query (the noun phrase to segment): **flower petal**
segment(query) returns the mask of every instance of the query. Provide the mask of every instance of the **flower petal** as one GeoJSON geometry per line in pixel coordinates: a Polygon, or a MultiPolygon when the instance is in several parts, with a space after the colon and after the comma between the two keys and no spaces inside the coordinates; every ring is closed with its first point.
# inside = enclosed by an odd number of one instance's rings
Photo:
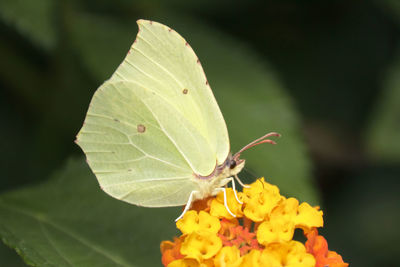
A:
{"type": "Polygon", "coordinates": [[[214,263],[216,267],[225,267],[229,266],[232,267],[236,267],[240,265],[242,261],[242,258],[241,258],[239,249],[235,246],[226,246],[228,247],[223,247],[216,256],[214,260],[214,263]]]}
{"type": "Polygon", "coordinates": [[[220,238],[216,234],[204,231],[194,232],[188,235],[185,239],[181,246],[180,252],[188,258],[192,258],[196,259],[200,262],[204,259],[208,259],[216,255],[222,246],[222,242],[220,238]]]}
{"type": "Polygon", "coordinates": [[[267,245],[273,242],[281,242],[290,241],[293,236],[295,227],[293,222],[289,220],[285,220],[284,218],[276,218],[270,221],[266,221],[260,224],[257,231],[257,239],[260,244],[267,245]]]}
{"type": "Polygon", "coordinates": [[[311,207],[308,203],[304,202],[298,206],[298,213],[294,220],[295,220],[296,227],[298,227],[310,229],[313,227],[322,227],[323,225],[323,212],[321,211],[317,208],[311,207]]]}
{"type": "Polygon", "coordinates": [[[212,216],[208,213],[204,211],[199,212],[191,210],[185,214],[183,218],[177,221],[176,225],[179,230],[184,234],[189,234],[195,231],[207,231],[213,233],[217,233],[221,226],[220,222],[217,218],[212,216]]]}

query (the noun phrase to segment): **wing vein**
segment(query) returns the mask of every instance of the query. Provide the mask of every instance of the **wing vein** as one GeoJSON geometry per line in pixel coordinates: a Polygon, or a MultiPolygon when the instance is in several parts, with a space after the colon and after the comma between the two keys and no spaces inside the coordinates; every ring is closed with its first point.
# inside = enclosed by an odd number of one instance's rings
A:
{"type": "MultiPolygon", "coordinates": [[[[194,169],[191,163],[184,153],[183,152],[178,146],[176,142],[168,133],[160,123],[158,118],[157,117],[153,112],[147,105],[143,100],[142,102],[147,108],[153,116],[157,121],[160,126],[160,128],[168,138],[174,145],[179,152],[188,164],[192,170],[194,169]]],[[[193,134],[188,130],[184,124],[182,124],[183,126],[187,131],[193,137],[193,134]]],[[[196,143],[196,139],[194,138],[192,138],[195,142],[197,146],[198,147],[199,147],[197,141],[196,143]]]]}
{"type": "MultiPolygon", "coordinates": [[[[144,122],[158,129],[160,129],[160,127],[155,124],[152,123],[145,119],[144,117],[134,110],[132,110],[133,114],[134,112],[136,116],[140,117],[143,121],[144,122]]],[[[115,85],[116,84],[112,83],[111,84],[113,87],[122,98],[122,99],[126,99],[126,96],[123,95],[115,85]]],[[[130,105],[129,103],[121,100],[117,100],[124,104],[128,106],[130,105]]],[[[140,86],[144,88],[147,88],[142,85],[141,85],[136,82],[132,81],[127,81],[135,83],[140,86]]],[[[130,119],[124,116],[123,118],[128,121],[130,119]]],[[[123,116],[120,113],[121,117],[123,116]]]]}
{"type": "Polygon", "coordinates": [[[163,66],[155,61],[143,52],[135,47],[132,48],[141,54],[151,62],[155,65],[157,66],[172,78],[177,84],[181,89],[185,88],[181,82],[170,72],[163,66]]]}
{"type": "Polygon", "coordinates": [[[143,74],[159,84],[160,85],[162,85],[162,82],[158,80],[157,79],[146,72],[138,67],[134,64],[127,58],[125,61],[129,65],[136,69],[143,74]]]}
{"type": "Polygon", "coordinates": [[[146,203],[147,202],[158,200],[166,198],[172,195],[174,195],[178,192],[182,190],[182,188],[178,188],[178,189],[163,196],[156,197],[154,198],[150,198],[146,200],[148,201],[143,201],[142,204],[146,203]]]}
{"type": "Polygon", "coordinates": [[[128,181],[129,182],[116,183],[103,186],[104,188],[113,187],[117,186],[130,184],[135,183],[149,182],[156,181],[173,181],[182,180],[186,180],[191,177],[189,176],[183,176],[179,177],[165,177],[153,178],[143,179],[128,181]]]}
{"type": "Polygon", "coordinates": [[[113,164],[122,164],[134,162],[139,161],[143,159],[147,158],[147,156],[143,156],[138,158],[127,160],[111,161],[96,161],[90,160],[90,163],[101,163],[99,164],[103,163],[108,164],[108,163],[113,164]]]}
{"type": "MultiPolygon", "coordinates": [[[[177,165],[172,163],[158,158],[145,152],[145,151],[141,149],[136,145],[132,142],[131,137],[130,139],[128,135],[129,142],[132,143],[130,144],[146,155],[150,158],[152,158],[161,162],[165,163],[165,164],[173,166],[183,170],[185,170],[185,169],[177,165]]],[[[157,121],[159,123],[157,119],[153,113],[142,99],[138,98],[146,107],[157,121]]],[[[160,123],[160,129],[168,136],[164,130],[162,129],[160,123]]],[[[117,90],[115,91],[119,91],[119,88],[115,87],[113,87],[117,90]]],[[[176,148],[176,144],[174,142],[174,144],[176,148]]],[[[177,150],[179,151],[178,147],[177,150]]],[[[190,163],[189,166],[191,166],[190,163]]]]}
{"type": "MultiPolygon", "coordinates": [[[[138,98],[146,107],[150,112],[152,115],[156,120],[159,126],[158,128],[163,132],[174,145],[176,148],[184,158],[191,168],[193,171],[193,167],[192,165],[188,159],[179,148],[177,145],[176,141],[172,139],[172,138],[168,133],[162,126],[159,121],[158,117],[153,113],[151,109],[142,99],[138,98]]],[[[199,143],[198,143],[196,138],[194,138],[193,133],[187,128],[185,124],[181,124],[182,126],[186,131],[192,138],[198,149],[199,147],[199,143]]],[[[172,103],[167,99],[163,96],[159,94],[157,94],[158,96],[172,107],[173,107],[172,103]]],[[[128,82],[134,83],[139,86],[145,89],[152,91],[151,89],[148,89],[143,85],[135,81],[130,81],[128,82]]],[[[175,109],[177,113],[181,114],[183,117],[183,115],[180,110],[175,109]]],[[[115,87],[114,87],[119,93],[122,96],[121,92],[119,92],[119,88],[115,87]]],[[[191,125],[196,128],[198,128],[192,124],[191,125]]],[[[132,140],[129,137],[130,141],[132,140]]]]}

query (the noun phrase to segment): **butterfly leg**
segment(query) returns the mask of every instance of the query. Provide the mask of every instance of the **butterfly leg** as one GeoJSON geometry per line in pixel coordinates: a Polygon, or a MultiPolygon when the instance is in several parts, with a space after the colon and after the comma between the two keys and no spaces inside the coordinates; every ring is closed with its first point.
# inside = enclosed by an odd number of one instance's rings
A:
{"type": "Polygon", "coordinates": [[[230,211],[230,210],[227,204],[227,197],[226,188],[217,188],[214,190],[223,191],[224,193],[224,203],[225,207],[229,214],[233,216],[234,217],[236,217],[236,215],[230,211]]]}
{"type": "Polygon", "coordinates": [[[239,178],[237,174],[234,175],[235,178],[238,182],[243,188],[250,188],[250,186],[249,185],[245,185],[239,178]]]}
{"type": "Polygon", "coordinates": [[[193,197],[193,196],[195,193],[199,193],[199,191],[192,191],[190,194],[189,198],[185,207],[183,211],[180,216],[176,219],[175,218],[175,222],[181,219],[190,208],[192,203],[193,197]]]}
{"type": "Polygon", "coordinates": [[[239,199],[236,192],[234,179],[232,177],[228,178],[227,177],[228,183],[230,182],[232,183],[232,187],[234,195],[238,203],[243,204],[243,202],[239,200],[239,199]]]}

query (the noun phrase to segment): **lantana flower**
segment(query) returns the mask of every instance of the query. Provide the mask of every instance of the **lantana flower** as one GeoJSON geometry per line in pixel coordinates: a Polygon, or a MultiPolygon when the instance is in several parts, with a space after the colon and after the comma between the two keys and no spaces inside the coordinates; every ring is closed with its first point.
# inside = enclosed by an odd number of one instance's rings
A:
{"type": "Polygon", "coordinates": [[[318,234],[317,228],[323,226],[323,212],[317,207],[312,207],[307,202],[300,203],[296,198],[286,198],[279,193],[279,188],[266,182],[263,177],[250,184],[250,188],[244,188],[242,192],[236,192],[240,203],[236,198],[233,189],[227,188],[227,206],[236,215],[236,219],[227,211],[225,206],[223,192],[216,196],[195,202],[192,207],[175,225],[183,234],[172,241],[162,241],[161,245],[162,261],[163,265],[168,267],[201,266],[225,266],[242,267],[247,266],[284,267],[344,267],[348,266],[339,254],[328,250],[327,240],[318,234]],[[305,244],[293,239],[295,229],[301,229],[307,239],[305,244]]]}

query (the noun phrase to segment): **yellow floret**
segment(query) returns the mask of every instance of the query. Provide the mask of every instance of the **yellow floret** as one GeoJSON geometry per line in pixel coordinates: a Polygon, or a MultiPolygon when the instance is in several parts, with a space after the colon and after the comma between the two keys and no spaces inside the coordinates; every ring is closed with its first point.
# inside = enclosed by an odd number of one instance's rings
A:
{"type": "Polygon", "coordinates": [[[223,247],[215,257],[214,262],[215,266],[218,267],[237,267],[241,264],[242,260],[239,249],[235,246],[226,246],[228,247],[223,247]]]}
{"type": "Polygon", "coordinates": [[[195,231],[205,231],[213,233],[217,233],[221,227],[219,219],[210,215],[210,214],[204,211],[196,212],[198,211],[191,210],[186,213],[183,218],[177,221],[176,225],[179,230],[184,234],[189,234],[195,231]]]}
{"type": "Polygon", "coordinates": [[[294,222],[283,218],[277,217],[269,221],[265,221],[259,225],[257,232],[257,239],[260,244],[267,245],[272,242],[283,242],[291,240],[293,236],[295,227],[294,222]]]}
{"type": "Polygon", "coordinates": [[[264,265],[261,261],[261,251],[257,250],[251,250],[250,252],[242,257],[243,259],[241,264],[240,267],[250,267],[248,266],[255,267],[264,267],[264,265]]]}
{"type": "Polygon", "coordinates": [[[269,266],[278,267],[282,266],[289,267],[314,267],[316,262],[314,257],[310,254],[306,252],[305,246],[301,243],[297,241],[292,241],[280,243],[274,243],[270,244],[263,250],[261,258],[265,262],[265,266],[269,266]],[[271,259],[275,259],[272,265],[271,259]],[[270,261],[266,263],[265,261],[270,261]]]}
{"type": "Polygon", "coordinates": [[[166,267],[200,267],[200,265],[198,261],[194,259],[180,259],[178,260],[173,261],[166,267]]]}
{"type": "MultiPolygon", "coordinates": [[[[232,219],[234,218],[227,210],[225,206],[224,200],[224,196],[223,192],[220,192],[215,199],[212,200],[211,205],[210,213],[211,215],[219,218],[223,218],[232,219]]],[[[234,194],[234,192],[232,188],[228,188],[226,189],[227,199],[227,203],[229,210],[239,218],[243,216],[242,208],[242,204],[239,203],[236,198],[234,194]]],[[[237,195],[240,201],[244,200],[243,199],[243,193],[239,192],[237,195]]]]}
{"type": "Polygon", "coordinates": [[[209,259],[214,256],[218,253],[222,246],[222,242],[220,238],[215,234],[210,232],[203,231],[191,232],[188,236],[187,236],[182,244],[180,252],[187,258],[194,258],[200,262],[205,259],[209,259]]]}
{"type": "Polygon", "coordinates": [[[293,198],[289,198],[287,199],[283,198],[279,204],[274,208],[270,216],[271,220],[275,218],[279,218],[287,220],[294,221],[294,219],[297,214],[299,203],[297,199],[293,198]]]}
{"type": "Polygon", "coordinates": [[[308,203],[304,202],[298,207],[298,213],[294,220],[296,225],[296,227],[302,227],[300,228],[310,229],[313,227],[322,227],[323,225],[323,212],[319,210],[318,209],[318,208],[311,207],[308,203]]]}
{"type": "Polygon", "coordinates": [[[255,222],[260,222],[270,215],[271,211],[275,208],[277,204],[281,201],[282,197],[279,193],[279,189],[275,186],[265,182],[263,177],[250,185],[250,188],[244,188],[243,191],[245,195],[244,200],[245,204],[244,212],[245,216],[255,222]]]}

